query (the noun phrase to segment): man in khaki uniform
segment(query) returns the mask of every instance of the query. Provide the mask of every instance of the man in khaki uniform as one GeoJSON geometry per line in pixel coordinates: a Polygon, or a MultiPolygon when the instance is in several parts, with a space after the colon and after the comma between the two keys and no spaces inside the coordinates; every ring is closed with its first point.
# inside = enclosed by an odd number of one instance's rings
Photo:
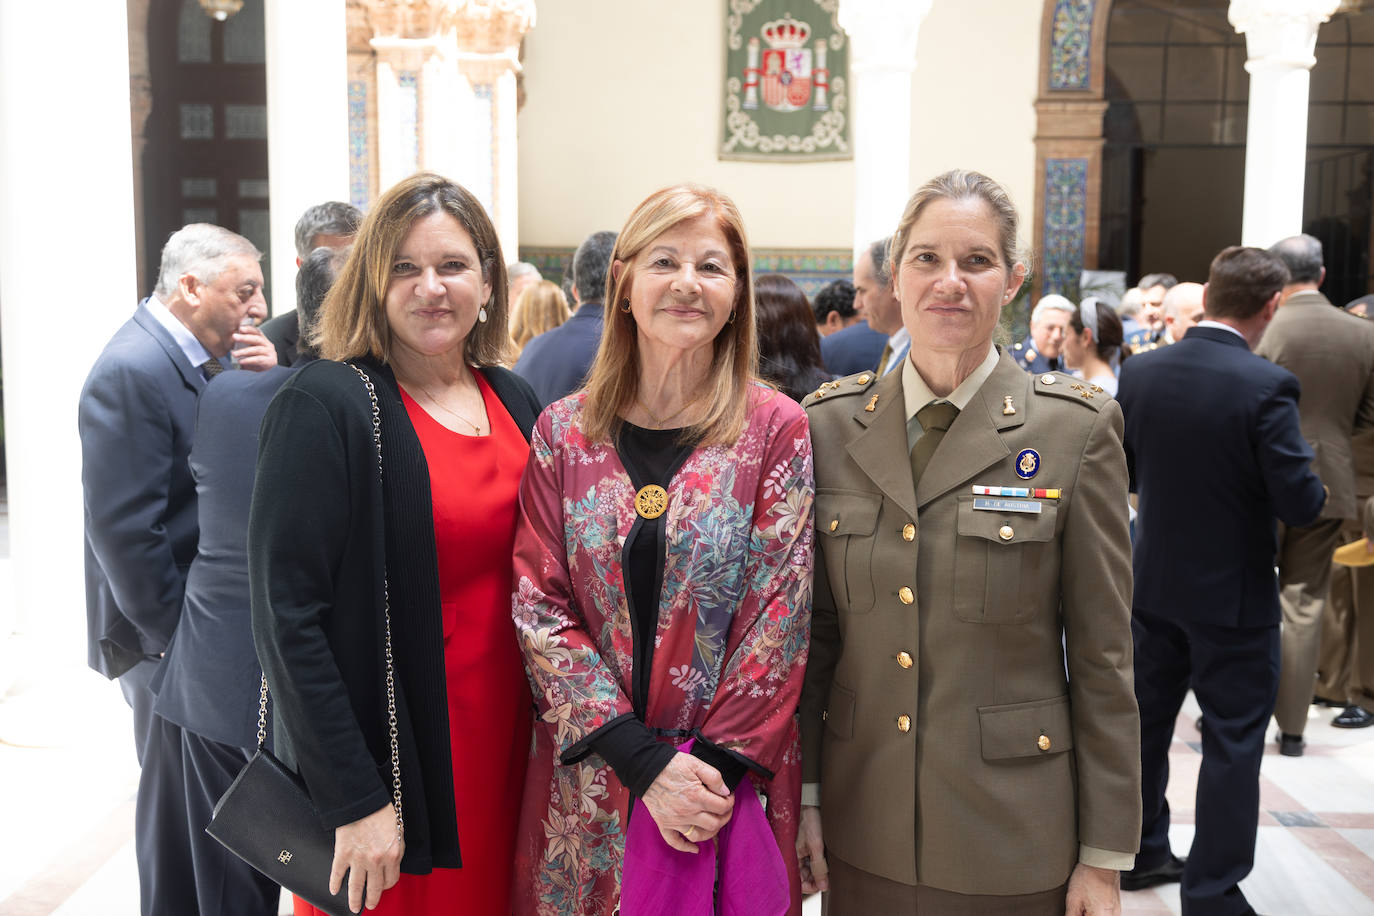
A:
{"type": "Polygon", "coordinates": [[[1302,387],[1299,409],[1303,436],[1315,454],[1313,469],[1331,494],[1317,522],[1305,528],[1286,528],[1281,535],[1278,560],[1283,617],[1280,679],[1275,714],[1281,754],[1300,757],[1304,746],[1302,735],[1314,689],[1323,614],[1329,589],[1332,551],[1339,545],[1342,521],[1358,517],[1351,441],[1354,431],[1374,425],[1374,326],[1335,307],[1317,290],[1325,277],[1320,241],[1304,234],[1283,240],[1268,249],[1285,263],[1292,277],[1283,291],[1278,311],[1254,352],[1296,375],[1302,387]]]}
{"type": "Polygon", "coordinates": [[[977,173],[952,172],[933,180],[914,196],[891,247],[904,319],[913,339],[911,357],[886,377],[869,372],[829,384],[806,399],[817,472],[816,527],[818,534],[811,652],[801,706],[804,796],[802,825],[803,886],[827,888],[827,914],[966,913],[1055,914],[1107,912],[1117,898],[1117,870],[1130,868],[1140,833],[1139,725],[1133,692],[1128,598],[1131,584],[1121,411],[1103,390],[1059,373],[1028,375],[991,342],[998,315],[1025,275],[1006,241],[1015,237],[1015,214],[998,185],[977,173]]]}

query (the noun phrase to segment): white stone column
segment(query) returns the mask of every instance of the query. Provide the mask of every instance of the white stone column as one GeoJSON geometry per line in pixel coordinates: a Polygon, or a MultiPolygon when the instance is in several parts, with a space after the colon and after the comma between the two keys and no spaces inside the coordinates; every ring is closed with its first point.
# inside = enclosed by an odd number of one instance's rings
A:
{"type": "Polygon", "coordinates": [[[1301,232],[1306,158],[1309,87],[1318,28],[1339,7],[1339,0],[1230,0],[1229,19],[1236,31],[1246,36],[1248,58],[1245,67],[1250,74],[1242,240],[1245,245],[1265,247],[1281,239],[1301,232]]]}
{"type": "MultiPolygon", "coordinates": [[[[54,10],[49,4],[0,2],[0,201],[0,337],[3,341],[4,416],[9,506],[10,580],[0,582],[0,647],[14,631],[26,636],[26,652],[50,652],[60,665],[85,666],[82,510],[76,402],[87,371],[115,329],[132,315],[137,302],[128,46],[125,4],[101,0],[70,0],[60,11],[61,63],[54,58],[54,10]]],[[[5,683],[21,664],[50,677],[32,653],[22,659],[0,658],[5,683]]]]}
{"type": "Polygon", "coordinates": [[[916,51],[920,25],[932,7],[932,0],[840,0],[839,21],[849,38],[855,187],[853,247],[856,253],[895,230],[908,195],[911,154],[911,80],[916,64],[916,51]]]}
{"type": "Polygon", "coordinates": [[[349,201],[349,161],[346,16],[341,0],[266,0],[265,21],[272,273],[270,304],[275,315],[294,308],[296,264],[294,225],[306,208],[330,200],[349,201]]]}

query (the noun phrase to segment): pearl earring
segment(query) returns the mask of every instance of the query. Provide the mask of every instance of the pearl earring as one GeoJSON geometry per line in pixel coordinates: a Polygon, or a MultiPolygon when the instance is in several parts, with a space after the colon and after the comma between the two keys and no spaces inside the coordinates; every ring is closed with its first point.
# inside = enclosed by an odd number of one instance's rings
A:
{"type": "Polygon", "coordinates": [[[488,314],[485,306],[479,307],[478,318],[478,322],[485,323],[488,319],[488,314]]]}

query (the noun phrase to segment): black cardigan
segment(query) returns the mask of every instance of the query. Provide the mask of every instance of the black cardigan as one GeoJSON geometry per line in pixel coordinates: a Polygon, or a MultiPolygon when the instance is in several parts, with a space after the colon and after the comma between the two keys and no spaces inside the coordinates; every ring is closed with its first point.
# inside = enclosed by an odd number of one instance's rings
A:
{"type": "MultiPolygon", "coordinates": [[[[272,692],[275,748],[285,763],[300,773],[328,830],[362,818],[390,802],[392,786],[384,677],[383,571],[389,586],[406,848],[401,870],[414,874],[461,864],[455,810],[437,564],[428,467],[390,368],[370,361],[357,361],[373,380],[379,402],[383,448],[383,476],[379,486],[370,400],[362,380],[344,363],[321,360],[301,368],[277,393],[263,419],[248,538],[253,637],[272,692]]],[[[528,440],[539,406],[528,384],[506,369],[480,370],[528,440]]]]}

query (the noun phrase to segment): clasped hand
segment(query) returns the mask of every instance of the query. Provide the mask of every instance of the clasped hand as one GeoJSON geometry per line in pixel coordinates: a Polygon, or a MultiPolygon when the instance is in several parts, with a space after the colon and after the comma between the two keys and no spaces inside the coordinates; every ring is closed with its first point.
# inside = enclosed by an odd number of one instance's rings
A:
{"type": "Polygon", "coordinates": [[[337,894],[347,873],[349,909],[358,914],[364,904],[369,909],[375,909],[383,891],[395,885],[399,878],[401,861],[405,846],[403,837],[397,828],[395,808],[390,804],[359,820],[336,828],[334,854],[329,883],[330,894],[337,894]]]}
{"type": "Polygon", "coordinates": [[[733,813],[734,798],[717,769],[690,754],[678,752],[653,782],[642,799],[666,843],[674,849],[694,853],[698,851],[697,843],[711,840],[729,821],[733,813]]]}

